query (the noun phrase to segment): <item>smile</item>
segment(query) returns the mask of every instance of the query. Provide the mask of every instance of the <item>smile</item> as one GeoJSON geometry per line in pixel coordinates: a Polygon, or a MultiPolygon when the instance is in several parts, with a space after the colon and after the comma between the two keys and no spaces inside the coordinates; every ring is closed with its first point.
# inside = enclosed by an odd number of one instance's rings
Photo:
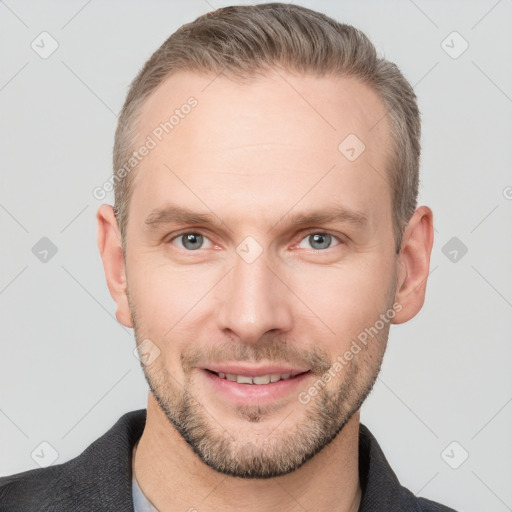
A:
{"type": "Polygon", "coordinates": [[[239,375],[221,372],[216,372],[208,370],[222,379],[225,379],[232,382],[236,382],[240,384],[263,385],[267,385],[273,383],[283,380],[287,380],[303,373],[308,373],[306,372],[301,372],[293,374],[289,373],[280,374],[276,373],[255,376],[239,375]]]}
{"type": "Polygon", "coordinates": [[[208,368],[202,368],[198,375],[206,387],[210,389],[215,400],[226,401],[236,406],[263,406],[272,404],[284,399],[288,400],[297,395],[306,385],[313,374],[309,369],[294,367],[288,365],[259,367],[249,367],[245,365],[234,364],[216,365],[211,364],[208,368]]]}

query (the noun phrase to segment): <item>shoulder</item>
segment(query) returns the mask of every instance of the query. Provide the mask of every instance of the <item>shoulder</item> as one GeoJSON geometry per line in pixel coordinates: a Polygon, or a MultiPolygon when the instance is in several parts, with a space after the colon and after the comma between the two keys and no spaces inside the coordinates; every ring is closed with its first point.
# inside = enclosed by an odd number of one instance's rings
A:
{"type": "Polygon", "coordinates": [[[0,511],[16,512],[21,511],[49,510],[52,501],[53,491],[55,487],[55,482],[59,480],[59,474],[63,471],[66,464],[62,464],[57,466],[31,470],[16,474],[0,478],[0,511]]]}
{"type": "Polygon", "coordinates": [[[454,509],[427,499],[418,497],[400,483],[377,441],[368,428],[360,423],[359,432],[359,465],[360,479],[363,490],[360,512],[369,512],[375,510],[382,512],[400,512],[405,510],[409,512],[456,512],[454,509]]]}
{"type": "Polygon", "coordinates": [[[445,505],[438,503],[425,498],[419,498],[415,496],[412,492],[404,488],[403,488],[407,493],[411,502],[415,505],[417,512],[458,512],[453,509],[445,505]]]}
{"type": "Polygon", "coordinates": [[[90,445],[78,456],[64,463],[45,468],[35,469],[0,478],[0,512],[55,512],[91,510],[100,511],[131,510],[131,470],[132,448],[141,435],[145,424],[146,410],[142,409],[124,414],[108,431],[90,445]]]}

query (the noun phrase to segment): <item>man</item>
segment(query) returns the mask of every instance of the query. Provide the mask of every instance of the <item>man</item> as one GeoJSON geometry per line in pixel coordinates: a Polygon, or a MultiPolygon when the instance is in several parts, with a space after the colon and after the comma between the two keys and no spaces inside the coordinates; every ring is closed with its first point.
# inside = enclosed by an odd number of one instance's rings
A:
{"type": "Polygon", "coordinates": [[[416,315],[423,305],[433,239],[432,211],[416,205],[420,148],[420,120],[414,92],[395,65],[377,57],[372,43],[360,31],[300,6],[275,3],[215,10],[180,28],[155,53],[133,81],[120,117],[114,147],[115,208],[105,204],[98,209],[98,243],[118,321],[134,329],[142,365],[150,390],[147,409],[128,413],[78,457],[66,463],[0,479],[0,510],[97,511],[141,510],[178,511],[251,510],[368,511],[448,511],[452,509],[416,496],[400,485],[371,432],[359,422],[360,409],[379,373],[391,324],[404,323],[416,315]]]}

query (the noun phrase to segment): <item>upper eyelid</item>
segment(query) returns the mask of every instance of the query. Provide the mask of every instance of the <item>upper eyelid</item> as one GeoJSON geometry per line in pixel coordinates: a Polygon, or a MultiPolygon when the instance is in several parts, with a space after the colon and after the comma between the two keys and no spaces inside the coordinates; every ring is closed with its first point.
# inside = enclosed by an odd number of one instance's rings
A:
{"type": "Polygon", "coordinates": [[[341,235],[329,230],[325,230],[311,229],[313,230],[302,232],[304,233],[300,233],[301,238],[300,241],[304,240],[303,239],[309,235],[314,234],[327,234],[338,240],[339,242],[344,243],[344,240],[341,235]]]}

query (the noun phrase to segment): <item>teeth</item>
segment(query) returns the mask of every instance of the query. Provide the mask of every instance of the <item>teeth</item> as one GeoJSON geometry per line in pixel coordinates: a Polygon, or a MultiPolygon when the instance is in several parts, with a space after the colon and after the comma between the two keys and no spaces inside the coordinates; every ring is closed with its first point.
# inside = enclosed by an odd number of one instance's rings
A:
{"type": "Polygon", "coordinates": [[[235,382],[242,384],[247,384],[264,385],[276,382],[280,380],[286,380],[291,378],[293,376],[290,374],[271,374],[252,377],[230,374],[219,372],[218,375],[220,378],[224,378],[230,381],[235,382]]]}
{"type": "Polygon", "coordinates": [[[271,379],[270,375],[266,375],[264,376],[257,376],[252,378],[253,383],[258,385],[267,384],[269,383],[271,379]]]}

